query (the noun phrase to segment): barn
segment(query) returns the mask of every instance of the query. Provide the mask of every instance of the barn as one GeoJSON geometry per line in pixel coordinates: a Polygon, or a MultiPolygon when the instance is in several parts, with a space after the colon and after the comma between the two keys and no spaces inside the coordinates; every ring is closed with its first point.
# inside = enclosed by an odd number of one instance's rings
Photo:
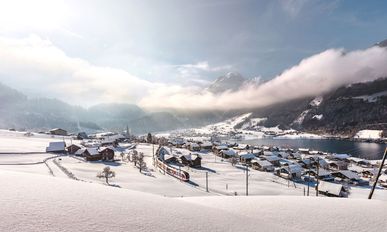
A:
{"type": "Polygon", "coordinates": [[[46,148],[46,152],[57,153],[61,153],[65,152],[66,144],[65,142],[49,142],[49,146],[47,147],[46,148]]]}
{"type": "Polygon", "coordinates": [[[81,148],[74,154],[77,155],[84,157],[86,161],[94,161],[101,160],[102,158],[102,156],[96,148],[81,148]]]}
{"type": "Polygon", "coordinates": [[[80,148],[81,150],[81,147],[74,144],[71,144],[69,147],[68,145],[66,149],[69,154],[75,154],[75,152],[79,150],[80,148]]]}
{"type": "Polygon", "coordinates": [[[180,160],[182,164],[190,167],[201,167],[201,163],[202,157],[198,154],[193,153],[195,154],[184,155],[180,157],[180,160]]]}
{"type": "Polygon", "coordinates": [[[54,135],[67,136],[68,134],[66,130],[59,128],[55,128],[49,131],[50,133],[50,134],[54,135]]]}
{"type": "Polygon", "coordinates": [[[113,149],[108,147],[103,147],[99,149],[99,153],[101,154],[101,159],[105,161],[110,161],[114,160],[114,155],[115,153],[113,149]]]}
{"type": "Polygon", "coordinates": [[[324,181],[320,181],[319,184],[318,188],[318,192],[324,195],[334,197],[347,197],[348,195],[348,193],[346,189],[341,184],[337,184],[324,181]]]}
{"type": "Polygon", "coordinates": [[[273,164],[269,162],[266,160],[252,160],[251,162],[252,168],[257,170],[264,171],[265,171],[269,172],[274,170],[274,168],[273,164]]]}

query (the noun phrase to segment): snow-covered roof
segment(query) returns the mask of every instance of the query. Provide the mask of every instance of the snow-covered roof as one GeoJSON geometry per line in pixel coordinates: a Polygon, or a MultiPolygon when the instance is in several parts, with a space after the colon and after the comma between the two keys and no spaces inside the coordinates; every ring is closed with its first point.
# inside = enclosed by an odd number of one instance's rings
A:
{"type": "Polygon", "coordinates": [[[263,154],[265,156],[276,156],[279,154],[276,152],[268,151],[264,151],[263,154]]]}
{"type": "MultiPolygon", "coordinates": [[[[328,170],[320,168],[319,167],[318,173],[319,171],[319,175],[320,177],[325,176],[329,176],[331,174],[328,170]]],[[[317,174],[317,170],[315,169],[311,169],[310,171],[316,174],[317,174]]],[[[310,170],[305,171],[307,172],[310,170]]]]}
{"type": "Polygon", "coordinates": [[[299,152],[296,152],[291,154],[294,158],[301,158],[301,154],[299,152]]]}
{"type": "Polygon", "coordinates": [[[280,158],[274,155],[270,155],[272,156],[265,156],[261,157],[263,158],[270,162],[277,161],[281,160],[280,159],[280,158]]]}
{"type": "Polygon", "coordinates": [[[340,173],[345,176],[349,179],[354,180],[359,180],[360,178],[355,172],[348,170],[341,170],[339,171],[334,172],[336,173],[340,173]]]}
{"type": "Polygon", "coordinates": [[[186,158],[184,159],[191,160],[195,160],[196,158],[200,158],[202,157],[198,154],[193,153],[193,154],[182,155],[186,158]]]}
{"type": "Polygon", "coordinates": [[[342,192],[343,186],[341,184],[337,184],[324,181],[320,181],[319,184],[319,191],[329,193],[338,196],[340,196],[341,190],[342,192]]]}
{"type": "Polygon", "coordinates": [[[240,157],[244,159],[252,159],[257,157],[253,154],[251,153],[244,153],[246,154],[241,154],[240,157]]]}
{"type": "Polygon", "coordinates": [[[196,143],[190,143],[190,146],[193,147],[198,147],[200,146],[196,143]]]}
{"type": "Polygon", "coordinates": [[[220,150],[224,150],[228,149],[228,146],[224,145],[218,145],[220,146],[216,146],[215,149],[220,150]]]}
{"type": "Polygon", "coordinates": [[[54,152],[65,151],[66,144],[64,143],[66,142],[49,142],[49,146],[46,148],[46,152],[54,152]]]}
{"type": "Polygon", "coordinates": [[[84,154],[85,151],[86,153],[86,149],[90,155],[97,155],[99,154],[99,150],[98,152],[97,148],[82,148],[78,150],[75,153],[75,155],[80,155],[84,154]]]}
{"type": "Polygon", "coordinates": [[[262,167],[269,167],[273,166],[269,161],[265,160],[252,160],[252,163],[257,163],[262,167]]]}
{"type": "Polygon", "coordinates": [[[87,148],[82,148],[78,150],[75,152],[75,155],[82,155],[86,149],[87,148]]]}
{"type": "Polygon", "coordinates": [[[236,152],[232,149],[228,149],[230,150],[222,150],[222,153],[229,156],[235,156],[236,154],[236,152]]]}
{"type": "Polygon", "coordinates": [[[287,158],[289,155],[289,153],[285,152],[278,152],[279,155],[283,158],[287,158]]]}
{"type": "Polygon", "coordinates": [[[287,170],[289,171],[290,169],[290,173],[298,173],[302,172],[302,167],[300,165],[296,164],[292,164],[286,167],[283,168],[287,170]]]}
{"type": "Polygon", "coordinates": [[[110,147],[112,146],[108,147],[101,147],[97,150],[99,150],[99,152],[101,152],[107,149],[110,149],[114,151],[115,150],[114,147],[110,147]]]}
{"type": "Polygon", "coordinates": [[[200,145],[203,147],[208,147],[212,146],[212,143],[210,142],[204,142],[200,145]]]}
{"type": "Polygon", "coordinates": [[[350,158],[351,157],[347,154],[333,154],[332,153],[331,158],[336,159],[341,159],[341,160],[350,158]]]}

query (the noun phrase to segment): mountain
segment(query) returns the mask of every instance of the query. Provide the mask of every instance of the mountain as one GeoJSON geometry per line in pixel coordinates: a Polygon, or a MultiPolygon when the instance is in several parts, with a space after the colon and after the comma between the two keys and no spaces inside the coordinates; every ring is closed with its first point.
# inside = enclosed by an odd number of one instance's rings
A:
{"type": "Polygon", "coordinates": [[[382,78],[372,82],[359,83],[339,88],[322,96],[298,99],[277,104],[255,110],[252,117],[268,118],[260,124],[264,126],[271,127],[279,125],[283,129],[297,129],[303,131],[318,133],[325,133],[339,135],[353,136],[357,131],[365,129],[377,129],[387,131],[387,78],[382,78]]]}
{"type": "Polygon", "coordinates": [[[247,80],[240,74],[235,72],[230,72],[226,74],[217,78],[207,89],[209,91],[216,94],[222,93],[226,91],[235,91],[239,89],[247,80]]]}
{"type": "Polygon", "coordinates": [[[41,98],[29,98],[20,92],[0,83],[0,128],[15,128],[19,130],[25,129],[39,131],[59,127],[72,132],[84,131],[89,132],[105,129],[105,130],[122,131],[128,126],[133,133],[139,134],[183,128],[202,126],[218,121],[233,115],[233,112],[215,111],[202,111],[166,110],[162,112],[147,112],[136,105],[132,104],[122,104],[118,103],[100,104],[91,107],[87,109],[79,106],[71,105],[57,99],[41,98]]]}
{"type": "Polygon", "coordinates": [[[383,47],[387,47],[387,39],[385,40],[384,40],[375,44],[375,46],[383,47]]]}

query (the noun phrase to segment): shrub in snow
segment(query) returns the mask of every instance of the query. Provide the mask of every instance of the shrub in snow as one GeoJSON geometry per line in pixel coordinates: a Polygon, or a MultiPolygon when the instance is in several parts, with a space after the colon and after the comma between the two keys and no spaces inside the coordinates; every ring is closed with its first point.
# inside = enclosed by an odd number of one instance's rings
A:
{"type": "Polygon", "coordinates": [[[109,179],[115,177],[115,172],[111,170],[109,166],[106,166],[103,170],[103,171],[97,174],[97,177],[100,178],[105,178],[106,183],[109,185],[109,179]]]}

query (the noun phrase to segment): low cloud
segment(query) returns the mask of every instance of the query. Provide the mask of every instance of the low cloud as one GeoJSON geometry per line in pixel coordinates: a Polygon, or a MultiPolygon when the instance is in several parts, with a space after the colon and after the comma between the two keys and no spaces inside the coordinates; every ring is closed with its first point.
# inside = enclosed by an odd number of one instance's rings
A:
{"type": "Polygon", "coordinates": [[[145,97],[140,101],[141,105],[148,107],[160,107],[194,109],[234,109],[263,107],[271,104],[304,97],[311,97],[323,94],[339,87],[354,83],[370,81],[387,76],[387,49],[378,47],[372,47],[372,48],[345,53],[343,49],[331,49],[310,57],[303,60],[297,65],[285,71],[280,75],[267,82],[260,85],[252,85],[244,86],[239,90],[235,92],[226,92],[218,95],[205,91],[199,91],[185,88],[177,89],[173,92],[156,91],[145,97]]]}

